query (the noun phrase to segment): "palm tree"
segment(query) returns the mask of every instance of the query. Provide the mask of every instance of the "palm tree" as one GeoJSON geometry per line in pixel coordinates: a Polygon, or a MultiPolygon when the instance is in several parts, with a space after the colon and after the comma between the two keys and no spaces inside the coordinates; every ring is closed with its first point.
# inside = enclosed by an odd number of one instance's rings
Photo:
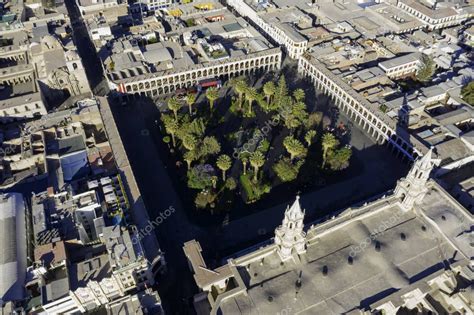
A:
{"type": "Polygon", "coordinates": [[[269,105],[265,99],[264,95],[257,93],[256,101],[259,106],[263,111],[267,112],[268,108],[269,110],[269,105]]]}
{"type": "Polygon", "coordinates": [[[189,134],[188,134],[183,137],[182,142],[183,146],[189,151],[194,150],[197,144],[197,140],[193,135],[189,134]]]}
{"type": "Polygon", "coordinates": [[[265,95],[267,98],[267,103],[269,104],[273,95],[274,95],[276,91],[276,87],[274,82],[273,81],[269,81],[265,83],[263,87],[263,91],[265,95]]]}
{"type": "MultiPolygon", "coordinates": [[[[218,181],[218,177],[216,176],[211,176],[211,177],[212,186],[215,190],[217,182],[218,181]]],[[[212,199],[212,203],[214,201],[217,196],[216,194],[212,199]]]]}
{"type": "Polygon", "coordinates": [[[186,96],[186,102],[188,106],[189,110],[189,114],[192,114],[192,107],[194,104],[196,100],[196,95],[192,93],[191,93],[186,96]]]}
{"type": "Polygon", "coordinates": [[[177,97],[171,97],[168,101],[168,108],[173,111],[176,122],[178,120],[178,116],[177,115],[178,111],[181,107],[181,103],[175,98],[177,97]]]}
{"type": "Polygon", "coordinates": [[[305,97],[305,93],[304,90],[300,89],[296,89],[293,93],[293,96],[297,102],[303,101],[305,97]]]}
{"type": "Polygon", "coordinates": [[[257,98],[257,91],[254,87],[249,87],[246,91],[245,93],[245,97],[249,104],[248,112],[249,114],[252,113],[252,105],[253,101],[257,98]]]}
{"type": "Polygon", "coordinates": [[[325,133],[322,138],[323,158],[323,162],[322,167],[326,166],[325,165],[328,151],[332,149],[338,145],[340,143],[339,142],[332,133],[325,133]]]}
{"type": "Polygon", "coordinates": [[[290,159],[292,160],[296,157],[302,156],[306,154],[306,149],[302,143],[298,140],[291,136],[288,136],[284,139],[283,144],[284,146],[290,155],[290,159]]]}
{"type": "Polygon", "coordinates": [[[235,83],[234,87],[239,96],[239,109],[243,108],[242,107],[242,98],[246,91],[248,87],[246,80],[244,78],[240,77],[235,80],[235,83]]]}
{"type": "Polygon", "coordinates": [[[302,124],[308,120],[308,114],[306,110],[306,106],[304,103],[300,102],[292,103],[291,97],[287,97],[287,101],[290,106],[289,105],[290,110],[291,111],[287,112],[284,118],[284,122],[285,126],[293,132],[295,131],[295,129],[302,125],[302,124]]]}
{"type": "Polygon", "coordinates": [[[187,164],[188,170],[191,168],[191,163],[196,160],[197,160],[198,156],[197,157],[196,151],[192,150],[191,150],[184,153],[183,157],[187,164]]]}
{"type": "Polygon", "coordinates": [[[217,100],[219,96],[218,90],[216,88],[212,87],[211,87],[206,90],[206,97],[209,101],[210,109],[212,113],[213,106],[216,99],[217,100]]]}
{"type": "Polygon", "coordinates": [[[314,130],[310,130],[305,134],[305,138],[304,136],[306,143],[307,141],[308,147],[311,146],[312,142],[312,141],[316,135],[318,133],[314,130]]]}
{"type": "Polygon", "coordinates": [[[256,151],[252,153],[249,158],[250,163],[254,169],[254,179],[253,177],[254,182],[256,182],[258,177],[257,178],[259,168],[264,165],[265,159],[265,158],[263,154],[259,151],[256,151]]]}
{"type": "Polygon", "coordinates": [[[226,171],[231,167],[232,163],[231,158],[227,155],[223,154],[218,157],[216,164],[218,168],[222,171],[223,181],[227,180],[226,179],[226,171]]]}
{"type": "Polygon", "coordinates": [[[164,121],[166,132],[171,135],[173,147],[177,146],[176,145],[176,143],[175,136],[179,129],[179,125],[177,121],[177,120],[172,119],[168,119],[164,121]]]}
{"type": "Polygon", "coordinates": [[[236,189],[237,185],[237,184],[234,178],[231,177],[227,179],[225,183],[225,187],[230,190],[231,190],[231,191],[236,189]]]}
{"type": "Polygon", "coordinates": [[[243,167],[243,172],[244,176],[246,174],[248,159],[248,157],[244,156],[242,156],[241,159],[243,167]]]}

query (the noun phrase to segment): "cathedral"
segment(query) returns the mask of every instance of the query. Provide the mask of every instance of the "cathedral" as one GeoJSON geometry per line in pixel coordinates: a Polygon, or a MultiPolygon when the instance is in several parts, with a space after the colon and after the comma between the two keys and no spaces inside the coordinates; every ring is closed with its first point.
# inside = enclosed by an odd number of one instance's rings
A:
{"type": "Polygon", "coordinates": [[[35,65],[37,78],[41,90],[49,101],[58,98],[67,98],[68,96],[89,95],[91,91],[89,86],[84,68],[81,60],[75,48],[65,48],[59,39],[51,35],[47,35],[39,39],[32,40],[30,45],[31,61],[35,65]]]}
{"type": "Polygon", "coordinates": [[[304,222],[305,212],[298,197],[286,210],[281,225],[276,228],[273,240],[270,244],[242,256],[229,259],[225,264],[215,269],[208,268],[203,258],[200,245],[194,240],[185,243],[184,250],[200,292],[194,296],[194,306],[197,314],[364,314],[451,313],[455,310],[462,314],[473,314],[474,306],[470,281],[473,277],[473,267],[470,261],[473,252],[472,233],[473,219],[469,212],[447,193],[442,187],[429,177],[432,170],[438,163],[431,151],[417,159],[406,177],[399,180],[395,189],[379,199],[366,203],[360,208],[351,207],[329,220],[315,225],[304,222]]]}

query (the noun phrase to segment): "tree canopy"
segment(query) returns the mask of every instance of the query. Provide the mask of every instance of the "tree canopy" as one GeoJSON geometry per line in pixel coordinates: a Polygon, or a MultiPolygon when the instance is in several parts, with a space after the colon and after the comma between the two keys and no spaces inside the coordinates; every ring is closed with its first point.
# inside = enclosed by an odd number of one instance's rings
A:
{"type": "Polygon", "coordinates": [[[273,169],[278,177],[282,182],[288,182],[292,181],[296,179],[300,168],[304,161],[300,160],[295,164],[293,164],[290,159],[286,158],[284,158],[280,160],[273,166],[273,169]]]}
{"type": "Polygon", "coordinates": [[[232,163],[231,158],[227,155],[223,154],[218,157],[216,164],[218,168],[222,171],[223,175],[223,179],[224,181],[226,180],[225,177],[226,171],[231,167],[232,163]]]}
{"type": "Polygon", "coordinates": [[[474,106],[474,81],[470,81],[470,82],[463,86],[461,91],[461,95],[464,101],[473,106],[474,106]]]}
{"type": "Polygon", "coordinates": [[[345,147],[340,149],[332,151],[328,154],[328,160],[327,162],[331,169],[335,171],[340,170],[341,170],[348,167],[349,165],[349,160],[352,154],[352,153],[351,149],[345,147]]]}
{"type": "Polygon", "coordinates": [[[424,83],[430,81],[435,72],[435,64],[433,60],[430,56],[423,54],[421,58],[421,65],[419,69],[416,74],[416,80],[417,80],[424,83]]]}
{"type": "Polygon", "coordinates": [[[294,136],[288,136],[284,139],[283,144],[285,148],[290,155],[292,160],[295,158],[304,156],[306,154],[307,150],[301,142],[293,137],[294,136]]]}

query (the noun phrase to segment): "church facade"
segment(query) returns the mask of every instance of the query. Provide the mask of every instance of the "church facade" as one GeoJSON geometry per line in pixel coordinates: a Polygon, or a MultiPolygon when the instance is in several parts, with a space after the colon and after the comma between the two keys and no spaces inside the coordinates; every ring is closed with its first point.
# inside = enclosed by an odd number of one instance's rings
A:
{"type": "Polygon", "coordinates": [[[226,264],[215,269],[209,268],[204,261],[199,243],[193,240],[184,244],[184,251],[200,292],[193,298],[197,314],[400,314],[404,311],[432,312],[437,313],[458,311],[462,314],[472,314],[474,305],[470,298],[469,279],[473,278],[472,253],[472,215],[435,182],[428,177],[438,162],[431,151],[417,159],[406,177],[399,180],[395,189],[382,197],[359,208],[349,208],[326,222],[309,226],[304,224],[305,212],[298,197],[286,211],[281,225],[276,228],[274,238],[271,244],[239,257],[230,258],[226,264]]]}

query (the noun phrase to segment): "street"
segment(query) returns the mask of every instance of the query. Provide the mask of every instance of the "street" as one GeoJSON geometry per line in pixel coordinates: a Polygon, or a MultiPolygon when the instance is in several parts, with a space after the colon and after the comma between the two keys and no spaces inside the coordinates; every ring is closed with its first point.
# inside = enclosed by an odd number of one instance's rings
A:
{"type": "Polygon", "coordinates": [[[65,1],[73,30],[73,38],[84,66],[91,89],[95,95],[104,96],[108,94],[108,89],[106,81],[104,78],[103,69],[94,47],[89,37],[87,28],[82,18],[76,3],[76,1],[65,1]]]}

